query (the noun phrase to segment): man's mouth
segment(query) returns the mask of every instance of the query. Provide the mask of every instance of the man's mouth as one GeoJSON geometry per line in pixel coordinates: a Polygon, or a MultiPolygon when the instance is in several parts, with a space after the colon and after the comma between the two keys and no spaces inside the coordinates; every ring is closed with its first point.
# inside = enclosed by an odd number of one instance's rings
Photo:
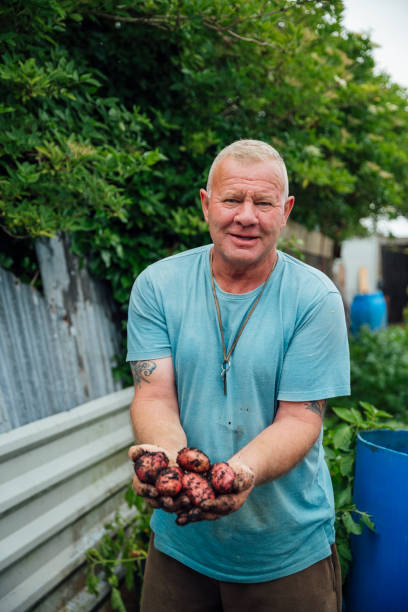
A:
{"type": "Polygon", "coordinates": [[[257,238],[257,236],[249,236],[234,234],[232,234],[230,235],[241,240],[250,241],[256,240],[257,238]]]}

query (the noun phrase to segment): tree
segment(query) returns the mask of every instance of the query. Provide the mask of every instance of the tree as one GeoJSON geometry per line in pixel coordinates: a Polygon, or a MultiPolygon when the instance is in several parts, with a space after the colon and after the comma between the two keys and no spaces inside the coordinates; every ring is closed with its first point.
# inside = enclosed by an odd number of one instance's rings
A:
{"type": "MultiPolygon", "coordinates": [[[[0,222],[7,235],[35,237],[70,231],[76,252],[90,254],[93,272],[111,281],[116,299],[125,305],[134,276],[156,258],[208,241],[197,195],[213,157],[222,146],[240,137],[263,138],[279,148],[286,161],[296,202],[294,218],[309,228],[316,228],[338,240],[361,230],[359,219],[368,215],[406,213],[407,205],[403,195],[408,187],[407,94],[385,75],[375,76],[371,42],[367,37],[345,32],[341,22],[343,3],[339,0],[251,0],[245,3],[222,0],[126,0],[120,3],[110,0],[10,0],[1,6],[3,58],[0,66],[1,92],[0,222]]],[[[10,252],[15,239],[8,236],[10,252]]]]}

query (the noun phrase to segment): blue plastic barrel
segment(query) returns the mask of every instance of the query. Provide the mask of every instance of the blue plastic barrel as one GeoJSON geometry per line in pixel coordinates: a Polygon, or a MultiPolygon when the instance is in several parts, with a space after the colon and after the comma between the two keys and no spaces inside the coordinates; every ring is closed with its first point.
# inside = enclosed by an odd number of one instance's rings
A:
{"type": "Polygon", "coordinates": [[[354,500],[358,509],[369,513],[375,525],[375,534],[365,527],[362,534],[351,538],[351,545],[353,560],[345,588],[346,612],[408,612],[408,431],[377,430],[361,432],[357,437],[354,494],[354,500]]]}
{"type": "Polygon", "coordinates": [[[387,326],[387,308],[385,299],[382,291],[377,291],[379,292],[368,294],[356,294],[353,299],[350,311],[351,331],[355,335],[363,325],[367,325],[373,331],[383,328],[387,326]]]}

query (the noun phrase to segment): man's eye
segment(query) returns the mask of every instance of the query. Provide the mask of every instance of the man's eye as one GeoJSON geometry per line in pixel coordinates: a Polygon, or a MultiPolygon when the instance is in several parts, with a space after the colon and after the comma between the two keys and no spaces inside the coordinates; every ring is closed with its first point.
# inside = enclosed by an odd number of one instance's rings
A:
{"type": "Polygon", "coordinates": [[[267,201],[261,201],[256,203],[259,206],[264,207],[268,207],[272,206],[272,203],[267,201]]]}

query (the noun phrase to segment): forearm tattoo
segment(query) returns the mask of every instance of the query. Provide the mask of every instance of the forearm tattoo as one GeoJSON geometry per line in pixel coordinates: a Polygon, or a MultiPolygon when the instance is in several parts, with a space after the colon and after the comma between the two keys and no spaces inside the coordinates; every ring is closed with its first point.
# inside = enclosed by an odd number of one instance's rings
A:
{"type": "Polygon", "coordinates": [[[134,382],[140,389],[142,382],[150,383],[148,378],[156,368],[157,366],[156,362],[152,360],[145,361],[130,361],[130,365],[134,382]]]}
{"type": "Polygon", "coordinates": [[[317,414],[323,418],[324,414],[327,404],[327,400],[325,399],[323,400],[319,400],[307,402],[304,402],[304,404],[305,408],[317,414]]]}

